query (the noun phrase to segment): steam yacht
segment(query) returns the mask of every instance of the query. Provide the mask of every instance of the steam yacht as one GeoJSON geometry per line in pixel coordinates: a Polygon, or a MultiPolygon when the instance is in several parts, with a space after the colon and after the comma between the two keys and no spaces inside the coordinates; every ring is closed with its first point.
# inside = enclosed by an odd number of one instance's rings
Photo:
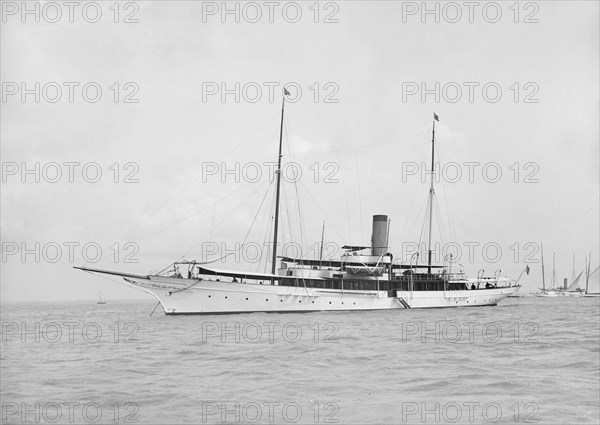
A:
{"type": "MultiPolygon", "coordinates": [[[[491,306],[519,290],[519,283],[500,277],[499,272],[485,278],[481,272],[476,278],[468,278],[451,257],[441,265],[432,265],[431,236],[432,200],[434,194],[433,175],[429,192],[429,249],[426,264],[419,264],[418,255],[414,255],[407,265],[397,261],[389,250],[390,219],[385,215],[373,215],[370,246],[344,246],[339,260],[329,260],[281,257],[277,255],[278,243],[279,202],[282,138],[286,91],[284,93],[282,105],[273,236],[272,273],[244,272],[220,269],[194,261],[177,261],[162,272],[154,274],[134,274],[83,267],[74,267],[87,272],[111,275],[123,278],[127,285],[140,289],[155,297],[167,315],[190,314],[213,314],[263,312],[295,312],[328,311],[491,306]]],[[[434,166],[435,127],[439,117],[434,114],[432,137],[432,171],[434,166]]]]}

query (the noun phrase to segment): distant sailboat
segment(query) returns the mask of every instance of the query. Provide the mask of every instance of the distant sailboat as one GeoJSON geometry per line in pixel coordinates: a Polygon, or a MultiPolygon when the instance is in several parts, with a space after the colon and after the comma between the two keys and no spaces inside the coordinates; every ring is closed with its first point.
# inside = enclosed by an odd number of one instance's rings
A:
{"type": "Polygon", "coordinates": [[[541,248],[542,276],[542,281],[543,287],[541,288],[542,292],[535,294],[539,297],[556,297],[562,294],[556,290],[555,273],[555,254],[553,254],[553,262],[552,289],[547,290],[545,284],[545,276],[543,256],[543,245],[541,248]]]}
{"type": "Polygon", "coordinates": [[[103,300],[102,298],[101,291],[99,295],[99,301],[98,299],[97,304],[106,304],[106,300],[103,300]]]}
{"type": "Polygon", "coordinates": [[[579,296],[581,295],[583,291],[579,286],[579,282],[583,273],[583,271],[579,273],[579,274],[572,282],[568,287],[565,292],[565,295],[572,296],[579,296]]]}
{"type": "Polygon", "coordinates": [[[585,292],[582,296],[589,297],[600,297],[600,266],[590,273],[589,271],[591,262],[591,255],[590,260],[587,265],[586,282],[585,292]]]}
{"type": "Polygon", "coordinates": [[[573,255],[573,259],[572,278],[571,282],[567,287],[566,278],[565,281],[565,289],[563,295],[567,296],[576,297],[581,296],[584,291],[583,289],[579,287],[579,282],[583,274],[583,270],[578,276],[575,276],[575,255],[573,255]]]}

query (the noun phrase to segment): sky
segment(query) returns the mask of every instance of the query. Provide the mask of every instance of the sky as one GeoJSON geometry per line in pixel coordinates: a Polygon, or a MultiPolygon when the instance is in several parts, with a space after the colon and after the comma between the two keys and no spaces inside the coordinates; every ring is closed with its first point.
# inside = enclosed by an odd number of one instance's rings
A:
{"type": "Polygon", "coordinates": [[[315,259],[324,227],[325,258],[337,255],[342,244],[369,245],[372,215],[384,214],[390,217],[390,250],[398,260],[405,262],[424,235],[425,204],[428,194],[433,112],[440,116],[436,126],[436,205],[432,240],[444,255],[453,251],[469,275],[500,273],[516,280],[528,264],[531,274],[520,277],[526,293],[542,285],[541,250],[543,245],[546,285],[551,279],[554,254],[557,282],[583,270],[585,258],[591,255],[592,270],[600,264],[599,79],[599,2],[588,1],[478,2],[471,9],[462,2],[415,2],[369,1],[301,2],[218,2],[168,1],[78,2],[72,9],[60,2],[26,2],[2,2],[1,32],[1,247],[1,302],[95,300],[100,292],[108,299],[149,299],[113,278],[102,278],[73,269],[81,265],[141,274],[159,271],[177,259],[217,260],[214,267],[268,271],[265,245],[272,237],[274,185],[271,176],[278,149],[283,86],[288,87],[283,136],[284,181],[282,191],[280,241],[290,256],[301,246],[303,255],[315,259]]]}

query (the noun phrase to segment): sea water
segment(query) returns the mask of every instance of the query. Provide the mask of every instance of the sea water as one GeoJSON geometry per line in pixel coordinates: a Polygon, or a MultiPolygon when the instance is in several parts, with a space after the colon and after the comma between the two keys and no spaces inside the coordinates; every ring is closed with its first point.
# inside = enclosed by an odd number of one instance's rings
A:
{"type": "Polygon", "coordinates": [[[2,305],[1,382],[2,423],[138,423],[142,424],[227,423],[329,423],[352,424],[376,423],[407,424],[496,423],[598,424],[600,420],[600,307],[598,298],[527,298],[508,299],[493,307],[357,312],[321,312],[313,313],[165,316],[160,308],[149,317],[155,303],[149,302],[67,303],[8,304],[2,305]]]}

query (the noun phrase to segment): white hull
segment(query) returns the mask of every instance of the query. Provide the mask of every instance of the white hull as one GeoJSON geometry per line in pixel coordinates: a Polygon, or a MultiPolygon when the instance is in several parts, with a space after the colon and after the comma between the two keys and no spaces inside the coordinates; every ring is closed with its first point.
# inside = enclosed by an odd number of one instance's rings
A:
{"type": "Polygon", "coordinates": [[[440,291],[396,291],[396,297],[389,297],[387,291],[357,291],[281,286],[275,285],[226,282],[222,281],[189,279],[158,276],[149,276],[149,279],[125,279],[131,284],[143,289],[154,296],[161,304],[166,314],[211,314],[265,312],[349,311],[356,310],[379,310],[411,308],[430,308],[495,305],[501,300],[518,290],[520,286],[470,290],[440,291]]]}
{"type": "Polygon", "coordinates": [[[536,294],[536,296],[541,297],[558,297],[563,295],[559,293],[550,292],[548,293],[540,293],[536,294]]]}

